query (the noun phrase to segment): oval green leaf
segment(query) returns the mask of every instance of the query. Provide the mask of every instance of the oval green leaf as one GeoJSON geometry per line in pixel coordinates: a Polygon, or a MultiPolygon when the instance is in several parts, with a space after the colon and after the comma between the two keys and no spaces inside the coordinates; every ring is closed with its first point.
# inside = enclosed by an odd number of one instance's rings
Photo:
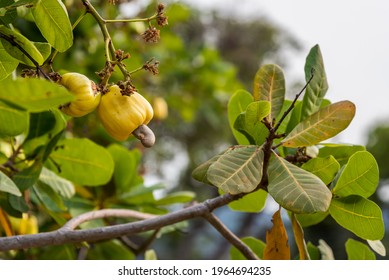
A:
{"type": "Polygon", "coordinates": [[[59,175],[73,182],[81,185],[96,186],[105,184],[110,180],[114,169],[114,162],[109,152],[103,147],[96,144],[88,139],[66,139],[59,142],[57,148],[51,153],[50,157],[58,166],[60,168],[59,175]]]}
{"type": "Polygon", "coordinates": [[[335,144],[329,143],[322,143],[323,147],[319,149],[319,153],[318,156],[321,157],[326,157],[331,155],[338,161],[341,166],[347,163],[348,160],[350,156],[359,151],[365,151],[366,149],[364,146],[360,145],[335,144]]]}
{"type": "Polygon", "coordinates": [[[357,195],[354,195],[343,198],[335,199],[332,200],[329,210],[331,215],[339,225],[349,230],[361,238],[373,240],[379,240],[383,238],[385,230],[382,214],[380,207],[372,201],[357,195]]]}
{"type": "Polygon", "coordinates": [[[332,192],[336,195],[341,197],[345,197],[351,195],[358,195],[366,198],[370,196],[375,192],[379,182],[379,171],[377,163],[373,155],[366,151],[359,151],[354,154],[350,157],[348,162],[341,174],[332,192]]]}
{"type": "Polygon", "coordinates": [[[348,260],[375,260],[376,258],[375,254],[373,253],[367,245],[359,241],[350,238],[350,239],[347,240],[345,244],[348,260]]]}
{"type": "Polygon", "coordinates": [[[0,34],[3,34],[0,38],[4,48],[10,55],[18,60],[22,63],[31,66],[36,66],[30,58],[17,47],[13,44],[19,45],[37,64],[42,65],[44,62],[44,58],[40,52],[32,42],[20,33],[16,31],[0,25],[0,34]],[[7,40],[2,37],[7,37],[7,40]],[[10,39],[12,43],[8,41],[10,39]]]}
{"type": "Polygon", "coordinates": [[[141,154],[139,150],[135,149],[133,150],[129,150],[125,147],[117,144],[111,144],[107,149],[111,155],[114,161],[114,166],[113,181],[114,179],[116,193],[119,195],[128,192],[130,188],[143,182],[142,178],[138,174],[138,165],[141,158],[141,154]]]}
{"type": "Polygon", "coordinates": [[[282,146],[295,148],[315,145],[325,140],[335,136],[349,126],[355,114],[355,105],[349,101],[342,101],[326,106],[307,118],[296,126],[287,136],[282,142],[282,146]]]}
{"type": "Polygon", "coordinates": [[[261,122],[264,118],[270,114],[271,107],[270,106],[270,102],[266,101],[256,101],[249,104],[246,109],[245,118],[245,123],[247,131],[251,134],[254,134],[255,131],[260,129],[261,126],[263,126],[262,122],[261,122]]]}
{"type": "Polygon", "coordinates": [[[6,192],[16,196],[21,196],[22,194],[19,189],[13,181],[6,175],[2,172],[0,170],[0,192],[6,192]]]}
{"type": "Polygon", "coordinates": [[[4,48],[0,40],[0,81],[6,78],[15,70],[19,63],[18,60],[17,60],[9,54],[8,53],[4,48]]]}
{"type": "Polygon", "coordinates": [[[43,167],[42,171],[39,177],[39,180],[48,186],[54,191],[58,194],[65,198],[71,198],[75,193],[75,189],[73,184],[69,181],[63,178],[58,176],[57,174],[50,170],[44,167],[43,167]]]}
{"type": "Polygon", "coordinates": [[[280,112],[282,108],[285,96],[285,80],[284,75],[282,69],[278,65],[272,64],[268,64],[262,66],[257,72],[255,76],[254,81],[253,95],[255,101],[263,100],[271,103],[271,110],[270,114],[271,120],[276,118],[280,112]]]}
{"type": "Polygon", "coordinates": [[[323,99],[328,89],[328,85],[325,70],[322,56],[319,45],[315,45],[310,51],[306,59],[305,68],[304,66],[305,74],[305,78],[307,82],[311,77],[312,73],[312,69],[314,69],[314,76],[311,81],[308,85],[305,92],[302,103],[301,116],[301,120],[303,120],[317,111],[320,107],[323,99]]]}
{"type": "Polygon", "coordinates": [[[1,101],[0,102],[0,136],[16,136],[22,133],[27,130],[29,121],[28,120],[29,116],[27,111],[17,109],[1,101]]]}
{"type": "Polygon", "coordinates": [[[18,79],[9,81],[7,80],[0,83],[1,90],[0,93],[0,100],[14,104],[14,105],[25,109],[31,112],[39,112],[51,109],[57,107],[62,104],[68,103],[74,99],[74,95],[71,94],[63,87],[54,83],[45,80],[35,79],[18,79]]]}
{"type": "Polygon", "coordinates": [[[301,168],[312,173],[313,174],[317,176],[327,185],[332,182],[340,168],[340,164],[338,163],[334,157],[330,156],[325,158],[321,158],[319,157],[310,159],[310,160],[302,165],[301,168]]]}
{"type": "Polygon", "coordinates": [[[228,204],[229,208],[235,211],[243,212],[248,213],[257,213],[261,212],[264,208],[266,203],[268,193],[261,189],[256,191],[255,191],[246,195],[238,200],[233,201],[228,204]]]}
{"type": "MultiPolygon", "coordinates": [[[[266,244],[262,241],[253,237],[249,236],[250,237],[244,237],[240,240],[247,245],[261,260],[263,257],[263,253],[266,246],[266,244]]],[[[230,256],[232,260],[244,260],[248,259],[235,247],[233,245],[230,249],[230,256]]]]}
{"type": "Polygon", "coordinates": [[[231,148],[225,153],[219,157],[217,161],[210,166],[207,173],[207,179],[215,186],[222,189],[226,193],[235,194],[244,193],[248,193],[254,190],[258,185],[262,179],[263,157],[263,152],[261,147],[253,145],[247,146],[236,146],[231,148]]]}
{"type": "Polygon", "coordinates": [[[34,17],[37,26],[46,40],[50,44],[57,50],[60,52],[64,52],[72,46],[73,42],[73,35],[72,28],[67,12],[66,8],[63,3],[59,0],[47,0],[43,1],[39,1],[36,6],[32,9],[32,13],[34,17]]]}
{"type": "Polygon", "coordinates": [[[323,212],[327,211],[331,201],[332,195],[330,191],[324,183],[316,176],[292,164],[275,154],[275,156],[269,166],[269,179],[268,192],[282,207],[295,213],[308,213],[323,212]]]}
{"type": "Polygon", "coordinates": [[[234,136],[237,141],[237,143],[241,145],[245,145],[249,144],[249,142],[245,136],[234,128],[234,125],[236,120],[241,113],[245,112],[248,105],[252,102],[253,102],[253,96],[248,92],[244,90],[239,90],[233,94],[230,99],[228,103],[228,117],[230,126],[234,136]]]}

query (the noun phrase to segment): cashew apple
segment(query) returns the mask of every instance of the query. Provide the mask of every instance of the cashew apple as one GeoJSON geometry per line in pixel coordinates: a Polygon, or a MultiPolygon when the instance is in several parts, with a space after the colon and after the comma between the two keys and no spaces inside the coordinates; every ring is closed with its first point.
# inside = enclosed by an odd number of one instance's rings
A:
{"type": "Polygon", "coordinates": [[[77,73],[67,73],[61,76],[59,83],[68,89],[76,98],[75,100],[71,102],[60,107],[60,110],[66,114],[75,117],[80,117],[90,113],[95,110],[100,102],[101,96],[100,92],[97,91],[97,88],[94,82],[84,75],[77,73]]]}
{"type": "Polygon", "coordinates": [[[134,92],[130,95],[122,95],[120,88],[116,85],[109,87],[109,91],[102,96],[101,101],[97,109],[97,112],[101,122],[108,133],[114,138],[119,141],[125,141],[137,128],[142,127],[135,136],[147,147],[151,147],[154,143],[155,139],[153,132],[146,126],[151,120],[153,117],[153,109],[149,102],[140,94],[138,92],[134,92]],[[151,137],[150,133],[153,134],[151,137]]]}

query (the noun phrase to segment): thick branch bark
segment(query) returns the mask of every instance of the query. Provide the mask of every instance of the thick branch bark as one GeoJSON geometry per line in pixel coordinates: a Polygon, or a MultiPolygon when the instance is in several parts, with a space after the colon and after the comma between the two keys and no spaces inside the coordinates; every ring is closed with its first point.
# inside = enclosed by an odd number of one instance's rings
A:
{"type": "Polygon", "coordinates": [[[241,198],[244,194],[236,195],[226,194],[186,208],[161,216],[139,216],[134,218],[148,218],[144,220],[123,224],[98,228],[81,230],[74,230],[78,225],[87,220],[112,216],[107,214],[113,214],[116,210],[117,216],[124,217],[135,217],[129,212],[125,212],[130,210],[123,210],[117,211],[120,209],[103,210],[86,213],[71,220],[61,228],[55,231],[30,235],[23,235],[0,238],[0,251],[57,245],[84,242],[90,242],[115,238],[126,235],[131,235],[146,231],[158,229],[168,225],[171,225],[186,220],[207,215],[215,209],[225,205],[234,200],[241,198]]]}

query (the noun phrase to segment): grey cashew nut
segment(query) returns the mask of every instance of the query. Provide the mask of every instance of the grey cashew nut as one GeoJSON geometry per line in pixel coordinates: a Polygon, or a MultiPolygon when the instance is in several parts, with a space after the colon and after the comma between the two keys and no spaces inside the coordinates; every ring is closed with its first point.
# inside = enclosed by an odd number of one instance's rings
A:
{"type": "Polygon", "coordinates": [[[132,134],[138,139],[139,139],[144,147],[149,148],[153,146],[155,142],[155,136],[152,130],[146,125],[143,124],[138,127],[138,128],[134,130],[132,134]]]}

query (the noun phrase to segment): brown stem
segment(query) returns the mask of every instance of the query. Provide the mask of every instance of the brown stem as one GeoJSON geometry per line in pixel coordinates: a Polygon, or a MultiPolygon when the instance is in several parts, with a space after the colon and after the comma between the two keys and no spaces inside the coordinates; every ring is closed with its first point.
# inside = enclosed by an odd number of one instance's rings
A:
{"type": "Polygon", "coordinates": [[[240,251],[247,259],[252,260],[257,260],[259,259],[257,255],[244,243],[232,232],[213,214],[211,213],[206,213],[203,217],[228,241],[240,251]]]}
{"type": "MultiPolygon", "coordinates": [[[[108,216],[108,209],[89,212],[82,215],[71,220],[61,228],[55,231],[28,235],[22,235],[0,238],[0,251],[6,251],[16,249],[22,249],[55,245],[84,242],[90,242],[115,238],[125,235],[131,235],[152,230],[154,230],[186,220],[206,215],[216,209],[244,196],[244,194],[236,195],[225,194],[198,204],[161,216],[152,217],[145,220],[123,224],[96,228],[92,229],[75,230],[73,229],[83,222],[92,219],[106,217],[108,216]],[[100,213],[104,214],[95,214],[95,212],[100,213]]],[[[118,213],[118,209],[111,209],[118,213]]],[[[126,217],[134,217],[132,214],[126,217]]],[[[124,211],[131,211],[129,210],[121,210],[124,211]]]]}

